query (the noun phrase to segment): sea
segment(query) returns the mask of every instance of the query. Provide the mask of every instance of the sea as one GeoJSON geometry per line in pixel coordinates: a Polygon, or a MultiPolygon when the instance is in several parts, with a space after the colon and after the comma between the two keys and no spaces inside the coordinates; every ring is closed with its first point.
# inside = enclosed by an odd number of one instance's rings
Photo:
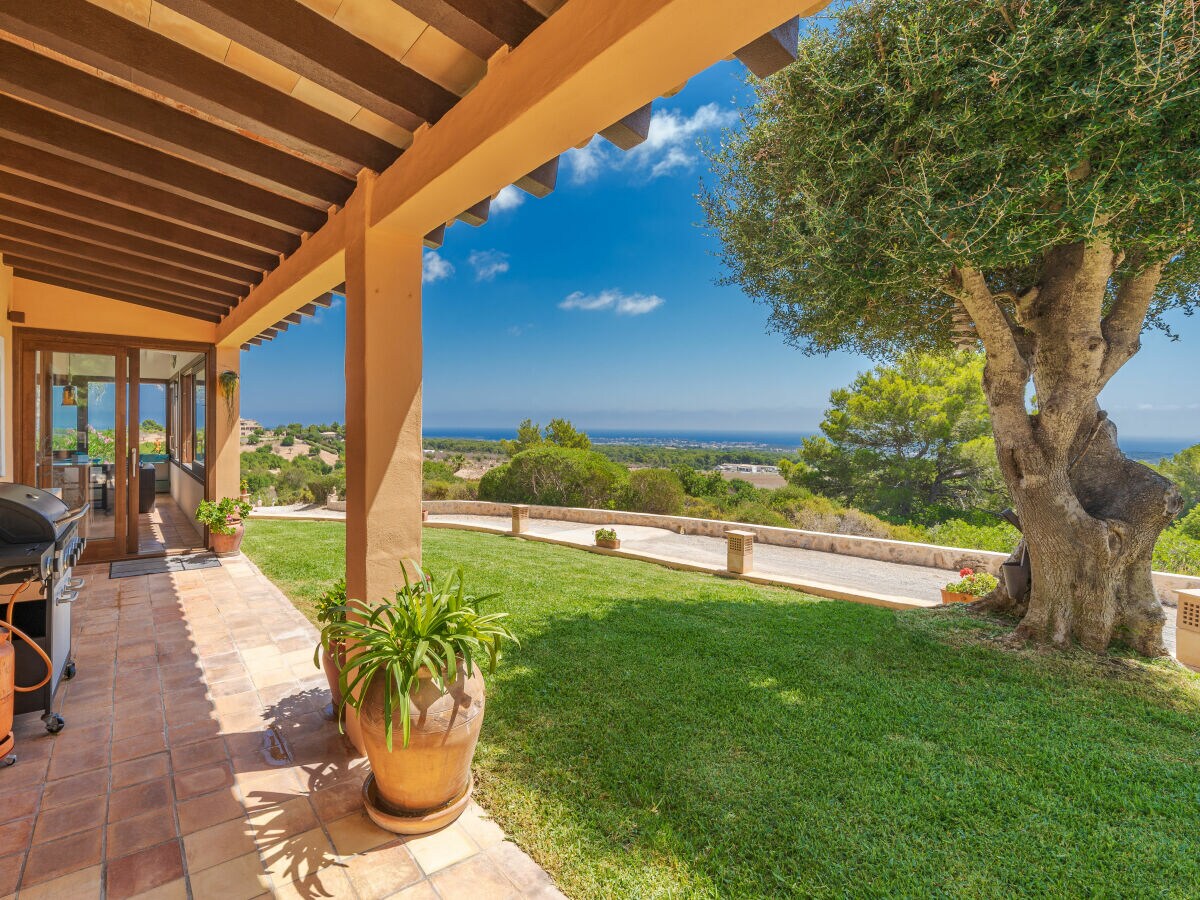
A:
{"type": "MultiPolygon", "coordinates": [[[[685,448],[734,449],[791,452],[799,447],[804,438],[817,434],[811,431],[754,431],[746,432],[670,430],[606,429],[587,429],[587,433],[595,444],[626,444],[685,448]]],[[[1195,444],[1200,440],[1130,437],[1120,439],[1122,450],[1131,458],[1145,462],[1157,462],[1195,444]]],[[[465,427],[429,428],[425,433],[426,438],[456,438],[482,440],[512,439],[515,435],[512,428],[465,427]]]]}

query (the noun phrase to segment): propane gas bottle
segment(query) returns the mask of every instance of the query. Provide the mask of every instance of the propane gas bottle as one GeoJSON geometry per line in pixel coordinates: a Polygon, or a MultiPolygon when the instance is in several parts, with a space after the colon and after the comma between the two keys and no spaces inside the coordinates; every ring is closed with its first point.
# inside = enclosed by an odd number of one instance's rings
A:
{"type": "Polygon", "coordinates": [[[11,748],[11,734],[13,723],[15,668],[15,652],[11,642],[11,632],[0,626],[0,754],[7,753],[11,748]]]}

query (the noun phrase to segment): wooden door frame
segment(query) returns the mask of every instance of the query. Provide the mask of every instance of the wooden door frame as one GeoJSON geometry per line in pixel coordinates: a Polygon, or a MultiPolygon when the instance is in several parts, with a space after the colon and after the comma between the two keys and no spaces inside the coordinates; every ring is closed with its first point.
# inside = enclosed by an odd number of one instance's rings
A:
{"type": "MultiPolygon", "coordinates": [[[[13,423],[14,479],[31,484],[36,474],[36,461],[33,454],[31,430],[34,426],[33,389],[36,377],[31,364],[26,366],[27,348],[40,349],[44,346],[78,353],[115,351],[118,361],[128,358],[128,352],[135,350],[158,350],[206,354],[206,385],[205,408],[206,456],[202,483],[204,499],[212,499],[215,491],[215,465],[209,463],[209,447],[215,418],[214,405],[219,392],[208,388],[216,383],[216,348],[214,344],[132,336],[21,327],[14,327],[11,369],[15,397],[13,423]]],[[[115,435],[120,460],[127,466],[130,423],[126,414],[126,426],[115,435]]],[[[118,417],[126,412],[126,395],[131,388],[126,372],[124,392],[117,391],[118,417]]],[[[117,553],[105,557],[103,561],[138,557],[136,543],[133,553],[117,553]]],[[[196,477],[178,467],[185,477],[196,477]]],[[[203,532],[204,543],[209,542],[206,528],[203,532]]],[[[136,486],[129,483],[126,488],[132,491],[136,486]]]]}

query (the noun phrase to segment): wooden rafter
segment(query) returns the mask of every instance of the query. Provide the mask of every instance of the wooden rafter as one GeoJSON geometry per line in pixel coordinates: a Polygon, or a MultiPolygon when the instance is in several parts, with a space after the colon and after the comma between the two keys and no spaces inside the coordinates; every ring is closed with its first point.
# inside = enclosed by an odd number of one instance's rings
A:
{"type": "Polygon", "coordinates": [[[68,255],[44,252],[38,248],[20,248],[10,245],[0,245],[0,252],[11,267],[38,271],[61,277],[75,277],[81,280],[96,281],[102,285],[165,302],[171,302],[221,313],[226,312],[237,299],[186,287],[142,274],[73,258],[68,255]]]}
{"type": "Polygon", "coordinates": [[[0,90],[146,145],[304,203],[322,205],[343,204],[356,185],[352,179],[194,115],[32,51],[15,43],[5,42],[0,33],[0,90]]]}
{"type": "Polygon", "coordinates": [[[227,36],[259,54],[410,130],[439,119],[457,102],[457,96],[295,0],[157,0],[162,4],[227,36]]]}
{"type": "Polygon", "coordinates": [[[291,148],[317,162],[351,175],[363,168],[381,171],[400,154],[394,146],[302,101],[121,16],[80,0],[0,0],[0,29],[107,72],[291,148]]]}
{"type": "Polygon", "coordinates": [[[215,323],[221,320],[222,316],[182,304],[164,303],[117,289],[106,287],[95,282],[82,280],[76,277],[62,277],[34,270],[16,267],[13,272],[15,277],[65,288],[159,310],[215,323]]]}
{"type": "Polygon", "coordinates": [[[392,0],[397,4],[425,21],[485,61],[503,45],[517,46],[544,21],[544,16],[520,0],[392,0]]]}

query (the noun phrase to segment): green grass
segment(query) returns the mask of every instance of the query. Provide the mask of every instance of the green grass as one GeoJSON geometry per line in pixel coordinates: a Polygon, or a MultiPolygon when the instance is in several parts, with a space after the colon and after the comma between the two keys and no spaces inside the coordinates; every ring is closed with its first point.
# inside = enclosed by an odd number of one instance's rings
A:
{"type": "MultiPolygon", "coordinates": [[[[436,571],[461,563],[475,591],[499,591],[523,646],[511,650],[489,684],[487,719],[476,760],[479,799],[514,838],[574,897],[829,897],[1196,896],[1200,882],[1200,679],[1159,662],[1001,650],[992,641],[1004,626],[972,618],[960,609],[897,613],[497,536],[431,529],[425,531],[425,565],[436,571]]],[[[344,531],[334,524],[261,522],[249,525],[244,549],[303,608],[341,571],[344,531]]]]}

